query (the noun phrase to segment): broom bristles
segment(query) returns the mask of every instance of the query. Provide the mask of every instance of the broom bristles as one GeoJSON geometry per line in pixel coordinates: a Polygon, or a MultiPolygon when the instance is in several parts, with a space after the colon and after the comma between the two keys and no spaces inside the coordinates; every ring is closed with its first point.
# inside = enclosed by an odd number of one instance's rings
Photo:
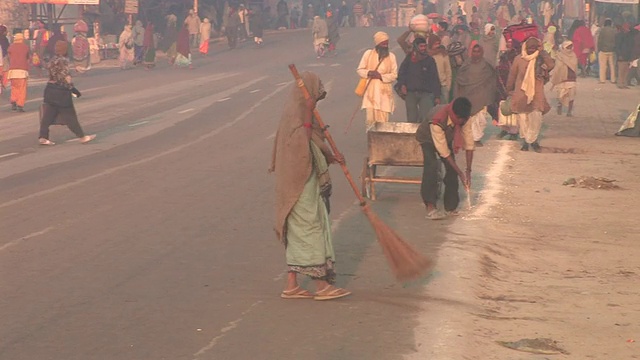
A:
{"type": "Polygon", "coordinates": [[[363,210],[368,218],[376,234],[378,241],[381,246],[390,266],[392,271],[397,279],[403,281],[416,279],[426,272],[430,268],[432,264],[430,260],[415,250],[411,245],[406,242],[391,228],[381,220],[377,216],[368,206],[364,206],[363,210]]]}

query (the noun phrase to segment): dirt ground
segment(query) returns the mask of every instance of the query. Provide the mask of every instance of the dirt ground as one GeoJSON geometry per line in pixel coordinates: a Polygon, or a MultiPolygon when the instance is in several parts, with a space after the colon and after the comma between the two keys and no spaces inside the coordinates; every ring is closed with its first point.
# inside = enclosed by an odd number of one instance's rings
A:
{"type": "MultiPolygon", "coordinates": [[[[457,331],[457,339],[464,351],[434,353],[434,359],[640,359],[640,236],[638,232],[640,189],[640,139],[613,136],[625,118],[640,102],[640,89],[620,90],[611,84],[599,85],[595,79],[579,79],[577,99],[573,117],[559,116],[553,111],[546,115],[542,139],[543,153],[521,152],[517,142],[495,140],[494,135],[479,152],[495,152],[494,173],[474,174],[474,179],[488,184],[480,195],[481,208],[475,209],[456,222],[453,239],[456,245],[449,262],[457,257],[460,263],[457,277],[446,280],[434,287],[449,283],[441,293],[468,286],[473,290],[458,295],[459,301],[469,301],[449,311],[449,322],[459,322],[466,331],[457,331]],[[523,339],[538,339],[537,343],[527,344],[523,339]]],[[[556,103],[548,92],[549,103],[556,103]]]]}

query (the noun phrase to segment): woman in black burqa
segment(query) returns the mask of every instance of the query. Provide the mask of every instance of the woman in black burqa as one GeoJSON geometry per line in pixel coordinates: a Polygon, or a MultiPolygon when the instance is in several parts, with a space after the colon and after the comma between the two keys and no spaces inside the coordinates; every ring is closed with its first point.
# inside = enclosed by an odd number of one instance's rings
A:
{"type": "Polygon", "coordinates": [[[49,140],[49,127],[54,124],[66,124],[71,131],[79,138],[81,143],[85,144],[94,139],[97,135],[85,135],[82,128],[79,123],[72,99],[72,93],[79,97],[82,95],[73,85],[69,71],[69,63],[66,57],[68,49],[68,43],[65,41],[58,41],[55,45],[55,55],[48,65],[50,78],[45,89],[43,103],[41,113],[41,119],[39,141],[40,145],[55,145],[55,143],[49,140]]]}

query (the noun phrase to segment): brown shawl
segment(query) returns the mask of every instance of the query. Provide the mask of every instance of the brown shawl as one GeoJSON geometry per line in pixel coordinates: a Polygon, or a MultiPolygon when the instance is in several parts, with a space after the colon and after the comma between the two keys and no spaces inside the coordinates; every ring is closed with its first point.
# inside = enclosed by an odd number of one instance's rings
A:
{"type": "Polygon", "coordinates": [[[494,102],[496,93],[497,75],[495,70],[483,57],[479,62],[475,63],[468,58],[458,71],[456,77],[456,84],[455,97],[466,97],[472,102],[471,115],[474,115],[484,107],[494,102]]]}
{"type": "Polygon", "coordinates": [[[555,66],[551,73],[550,80],[554,87],[567,80],[569,72],[568,70],[571,69],[575,73],[577,73],[578,65],[578,58],[575,54],[572,49],[567,49],[568,46],[573,44],[572,42],[567,40],[561,46],[556,56],[557,61],[555,66]]]}
{"type": "MultiPolygon", "coordinates": [[[[275,172],[276,178],[276,214],[275,229],[278,239],[286,245],[286,219],[298,200],[312,171],[313,159],[303,122],[307,111],[306,102],[301,90],[294,83],[282,115],[276,135],[272,156],[271,172],[275,172]]],[[[305,85],[313,98],[318,98],[323,89],[322,83],[316,74],[309,72],[304,72],[300,75],[305,85]]],[[[312,130],[312,141],[321,149],[324,154],[331,154],[330,150],[324,141],[324,134],[314,119],[312,130]]],[[[321,184],[328,182],[327,174],[319,174],[321,184]]]]}

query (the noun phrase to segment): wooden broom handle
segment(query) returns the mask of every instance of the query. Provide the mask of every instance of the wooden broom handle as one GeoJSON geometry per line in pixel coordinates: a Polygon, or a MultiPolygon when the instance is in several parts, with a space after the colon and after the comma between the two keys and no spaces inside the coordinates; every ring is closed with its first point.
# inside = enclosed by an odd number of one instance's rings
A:
{"type": "MultiPolygon", "coordinates": [[[[313,115],[323,131],[330,146],[334,154],[341,154],[338,149],[336,144],[328,130],[328,128],[323,121],[317,109],[314,107],[313,115]]],[[[359,190],[348,169],[345,162],[339,164],[340,165],[351,187],[359,201],[361,206],[365,206],[366,202],[359,190]]],[[[310,94],[299,74],[295,65],[290,63],[289,68],[295,79],[297,85],[301,90],[306,100],[311,98],[310,94]]]]}

